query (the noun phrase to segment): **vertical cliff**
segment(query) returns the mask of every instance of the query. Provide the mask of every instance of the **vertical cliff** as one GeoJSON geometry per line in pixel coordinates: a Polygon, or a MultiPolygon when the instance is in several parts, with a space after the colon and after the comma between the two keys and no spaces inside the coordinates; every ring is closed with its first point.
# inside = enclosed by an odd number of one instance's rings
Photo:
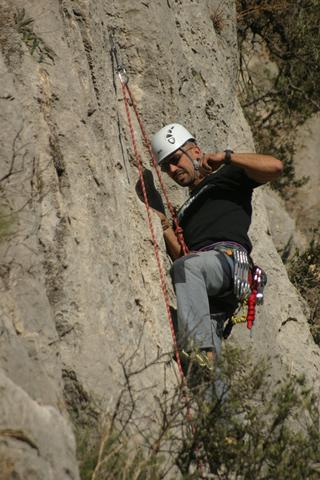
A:
{"type": "Polygon", "coordinates": [[[314,237],[314,229],[319,227],[320,218],[319,213],[320,196],[319,189],[320,170],[318,158],[319,146],[319,114],[315,114],[309,119],[298,129],[296,139],[296,152],[294,162],[298,177],[305,177],[309,180],[299,189],[291,207],[292,213],[297,222],[297,226],[306,233],[309,240],[314,237]]]}
{"type": "MultiPolygon", "coordinates": [[[[180,120],[195,134],[204,149],[223,149],[229,146],[238,151],[253,150],[251,134],[236,97],[238,61],[235,6],[233,1],[198,0],[124,0],[120,2],[97,0],[0,0],[0,77],[1,159],[0,180],[1,220],[5,233],[1,236],[0,397],[0,458],[8,472],[16,472],[16,478],[77,479],[78,473],[75,456],[75,444],[68,413],[79,419],[85,413],[92,397],[108,408],[117,396],[122,371],[120,361],[129,358],[136,349],[135,363],[143,364],[171,350],[171,338],[143,206],[136,194],[137,169],[131,152],[123,102],[111,62],[109,33],[112,28],[130,77],[130,85],[149,134],[167,122],[180,120]]],[[[232,337],[255,352],[271,355],[274,375],[281,375],[288,371],[305,373],[314,381],[320,365],[318,348],[313,343],[296,291],[290,284],[270,235],[264,202],[267,188],[256,193],[253,229],[254,257],[269,274],[266,304],[261,308],[252,340],[244,327],[239,327],[232,337]]],[[[154,384],[154,378],[162,378],[161,367],[155,365],[138,378],[143,387],[154,384]]],[[[169,267],[158,221],[154,218],[165,267],[169,267]]],[[[173,361],[167,371],[169,384],[177,381],[173,361]]],[[[184,197],[169,185],[176,203],[184,197]]],[[[160,392],[163,383],[160,379],[156,384],[160,392]]],[[[145,166],[149,166],[149,159],[144,155],[145,166]]],[[[153,402],[147,394],[144,403],[153,402]]]]}

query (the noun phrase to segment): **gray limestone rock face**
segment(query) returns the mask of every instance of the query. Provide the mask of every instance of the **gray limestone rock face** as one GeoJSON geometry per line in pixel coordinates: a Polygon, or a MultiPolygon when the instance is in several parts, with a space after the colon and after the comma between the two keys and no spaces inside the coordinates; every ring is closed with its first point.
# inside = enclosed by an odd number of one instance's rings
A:
{"type": "Polygon", "coordinates": [[[0,476],[2,480],[8,479],[27,480],[41,480],[45,479],[52,480],[74,480],[78,479],[78,470],[75,458],[75,443],[73,434],[66,422],[58,410],[51,406],[41,406],[27,395],[25,391],[0,372],[0,476]]]}
{"type": "MultiPolygon", "coordinates": [[[[239,151],[253,151],[251,134],[236,97],[238,64],[235,4],[232,0],[225,1],[219,30],[215,30],[214,18],[221,1],[137,1],[107,2],[103,0],[0,0],[0,122],[0,191],[1,239],[0,362],[1,376],[0,425],[5,434],[0,436],[0,448],[8,469],[25,480],[27,466],[34,468],[34,478],[78,478],[69,413],[79,422],[85,417],[92,397],[106,410],[112,409],[122,384],[124,367],[143,372],[136,380],[142,410],[154,409],[154,393],[176,384],[178,372],[173,361],[169,362],[164,376],[164,354],[172,351],[172,338],[160,282],[153,240],[150,236],[145,208],[137,196],[135,187],[138,177],[120,85],[112,60],[110,34],[112,30],[130,78],[130,87],[149,136],[167,122],[178,121],[185,124],[205,150],[222,150],[229,147],[239,151]],[[42,476],[47,467],[51,476],[42,476]]],[[[297,294],[289,282],[271,238],[262,193],[256,193],[253,233],[255,259],[269,274],[266,304],[260,309],[253,339],[248,336],[245,326],[235,329],[233,336],[244,346],[262,354],[271,354],[273,370],[277,376],[296,371],[306,373],[311,381],[316,378],[320,364],[318,347],[313,343],[297,294]]],[[[170,304],[174,308],[174,297],[169,276],[170,262],[166,255],[158,217],[151,213],[170,304]]],[[[150,169],[150,161],[143,146],[138,123],[133,116],[133,128],[145,167],[150,169]]],[[[173,205],[179,205],[187,195],[165,179],[173,205]]]]}
{"type": "Polygon", "coordinates": [[[295,146],[296,150],[294,158],[294,164],[296,172],[298,178],[308,178],[307,182],[299,188],[290,208],[299,228],[304,232],[309,240],[313,239],[315,229],[319,228],[320,222],[320,191],[319,187],[320,181],[320,165],[319,158],[320,138],[319,134],[320,130],[320,118],[319,114],[315,114],[309,119],[298,129],[297,133],[295,146]]]}
{"type": "Polygon", "coordinates": [[[296,220],[286,211],[284,202],[278,193],[268,188],[264,193],[264,201],[267,211],[271,234],[274,244],[282,259],[285,261],[291,258],[295,254],[297,250],[301,252],[304,251],[308,244],[306,235],[301,232],[298,228],[296,220]]]}

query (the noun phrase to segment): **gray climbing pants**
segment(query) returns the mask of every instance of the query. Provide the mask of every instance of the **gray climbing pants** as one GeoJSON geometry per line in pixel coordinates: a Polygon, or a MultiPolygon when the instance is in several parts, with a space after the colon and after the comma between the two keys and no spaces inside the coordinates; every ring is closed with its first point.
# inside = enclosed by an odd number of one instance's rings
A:
{"type": "Polygon", "coordinates": [[[174,261],[171,269],[171,273],[176,295],[177,303],[178,323],[177,340],[179,347],[189,351],[193,349],[206,350],[214,350],[218,356],[220,353],[224,320],[212,319],[210,313],[210,308],[209,297],[219,296],[227,292],[232,288],[233,267],[233,260],[229,258],[226,254],[212,250],[211,251],[197,252],[180,258],[174,261]]]}

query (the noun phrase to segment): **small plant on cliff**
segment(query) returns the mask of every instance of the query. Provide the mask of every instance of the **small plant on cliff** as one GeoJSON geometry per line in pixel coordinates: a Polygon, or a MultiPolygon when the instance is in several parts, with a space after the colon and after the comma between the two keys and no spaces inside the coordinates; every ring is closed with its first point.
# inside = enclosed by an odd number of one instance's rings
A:
{"type": "Polygon", "coordinates": [[[308,320],[310,325],[311,332],[316,343],[320,346],[320,244],[318,238],[320,232],[320,228],[318,228],[314,238],[310,243],[308,248],[301,255],[297,253],[295,257],[291,261],[288,268],[289,278],[307,302],[310,308],[310,315],[308,320]]]}
{"type": "Polygon", "coordinates": [[[21,36],[23,41],[29,49],[31,55],[33,55],[39,63],[43,63],[49,60],[54,63],[56,55],[54,51],[49,47],[41,37],[34,32],[34,19],[26,16],[26,12],[24,8],[18,9],[17,10],[14,16],[16,29],[21,36]]]}
{"type": "Polygon", "coordinates": [[[261,363],[257,365],[248,361],[248,357],[235,350],[230,350],[214,376],[199,383],[188,393],[181,386],[170,393],[166,389],[161,397],[157,397],[158,409],[141,413],[129,375],[126,374],[129,403],[118,402],[115,412],[108,417],[107,428],[102,429],[102,434],[87,454],[91,461],[87,463],[83,457],[81,465],[86,465],[86,471],[82,475],[82,480],[159,480],[174,472],[174,467],[179,469],[181,477],[187,480],[205,478],[260,480],[264,479],[299,480],[303,478],[314,480],[319,478],[320,439],[318,403],[314,394],[307,388],[304,379],[292,377],[281,383],[274,391],[270,387],[267,368],[261,363]],[[218,381],[220,386],[217,393],[211,386],[218,381]]]}
{"type": "Polygon", "coordinates": [[[11,216],[5,213],[0,208],[0,243],[10,232],[10,228],[12,225],[13,224],[12,215],[11,216]]]}

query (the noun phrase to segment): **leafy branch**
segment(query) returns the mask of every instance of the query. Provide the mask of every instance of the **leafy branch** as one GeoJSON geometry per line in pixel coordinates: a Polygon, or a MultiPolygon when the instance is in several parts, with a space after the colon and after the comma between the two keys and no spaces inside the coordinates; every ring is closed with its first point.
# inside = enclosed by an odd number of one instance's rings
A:
{"type": "Polygon", "coordinates": [[[318,0],[272,0],[267,2],[262,0],[237,0],[238,35],[240,54],[240,99],[252,129],[258,149],[276,155],[285,162],[285,173],[274,185],[286,200],[294,195],[297,189],[308,180],[304,178],[300,179],[296,178],[293,160],[295,151],[295,134],[297,127],[312,115],[320,110],[320,92],[318,87],[320,80],[319,55],[320,49],[320,32],[318,26],[320,19],[320,4],[318,0]],[[253,52],[261,51],[268,65],[272,65],[272,70],[257,71],[250,63],[253,52]]]}
{"type": "Polygon", "coordinates": [[[55,52],[49,47],[41,37],[34,32],[34,19],[26,16],[25,8],[17,9],[17,10],[14,16],[15,25],[18,33],[21,35],[23,41],[29,49],[31,55],[36,57],[37,61],[40,63],[45,63],[49,59],[53,63],[54,63],[56,56],[55,52]]]}

